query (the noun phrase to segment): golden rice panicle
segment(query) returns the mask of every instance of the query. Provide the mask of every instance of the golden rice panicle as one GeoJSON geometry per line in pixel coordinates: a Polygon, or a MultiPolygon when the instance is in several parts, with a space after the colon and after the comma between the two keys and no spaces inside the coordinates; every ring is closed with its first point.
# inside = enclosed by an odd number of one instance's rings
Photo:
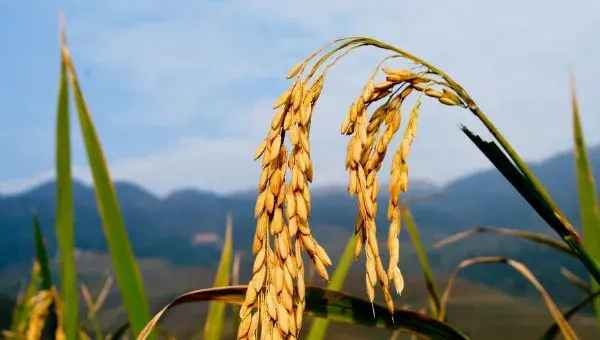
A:
{"type": "Polygon", "coordinates": [[[409,155],[411,146],[416,134],[418,123],[418,119],[420,104],[420,96],[411,112],[400,146],[393,158],[391,172],[391,177],[389,185],[390,196],[388,210],[388,217],[390,224],[388,238],[388,249],[390,253],[390,260],[388,270],[388,278],[393,281],[397,293],[401,294],[404,284],[402,275],[398,265],[399,261],[399,243],[398,238],[401,226],[401,220],[399,204],[399,197],[402,192],[406,192],[408,185],[408,166],[407,159],[409,155]]]}
{"type": "Polygon", "coordinates": [[[369,300],[373,303],[375,295],[374,286],[379,282],[382,288],[386,302],[391,312],[394,308],[393,301],[389,292],[389,284],[387,274],[382,265],[377,239],[375,218],[377,210],[377,199],[379,186],[377,178],[377,173],[380,167],[384,151],[381,147],[381,137],[376,145],[375,141],[383,122],[392,122],[382,134],[390,139],[394,132],[393,126],[397,120],[387,117],[399,112],[395,105],[399,105],[399,100],[393,100],[378,107],[372,115],[367,125],[367,108],[370,103],[365,103],[365,98],[372,96],[375,86],[371,84],[371,78],[361,94],[352,106],[349,114],[354,127],[347,149],[346,167],[349,173],[349,181],[348,190],[351,196],[356,195],[359,213],[355,232],[360,235],[355,251],[357,256],[364,247],[366,258],[366,272],[365,277],[366,289],[369,300]]]}
{"type": "Polygon", "coordinates": [[[26,340],[36,340],[41,339],[41,337],[44,325],[49,312],[49,309],[53,301],[52,293],[48,290],[41,290],[27,302],[31,308],[29,314],[26,335],[26,340]]]}
{"type": "Polygon", "coordinates": [[[253,267],[253,276],[249,284],[244,303],[240,309],[240,317],[241,321],[238,330],[238,339],[254,339],[258,337],[259,332],[265,332],[269,327],[270,323],[275,324],[277,318],[267,320],[260,330],[258,323],[259,319],[266,320],[263,316],[274,304],[279,302],[279,298],[273,287],[278,273],[282,268],[278,258],[289,256],[289,245],[286,249],[286,241],[287,229],[283,220],[283,201],[285,193],[285,174],[288,150],[284,144],[286,132],[284,128],[285,120],[292,102],[292,93],[288,90],[277,99],[275,109],[281,108],[273,118],[269,132],[266,138],[261,144],[255,154],[255,158],[262,158],[262,170],[258,186],[258,194],[255,207],[255,216],[257,222],[253,245],[253,252],[255,256],[253,267]]]}
{"type": "MultiPolygon", "coordinates": [[[[401,121],[401,105],[411,92],[413,88],[405,85],[404,80],[417,79],[418,75],[406,70],[393,70],[384,68],[384,72],[388,75],[386,81],[378,84],[372,84],[374,75],[369,80],[358,100],[353,103],[343,125],[350,121],[352,125],[351,131],[344,131],[352,135],[347,148],[346,166],[350,176],[348,188],[351,196],[358,195],[359,216],[357,220],[355,232],[359,237],[355,250],[355,254],[357,258],[364,247],[366,258],[366,273],[365,278],[367,294],[370,300],[374,300],[374,287],[376,283],[380,283],[388,309],[393,313],[394,303],[389,290],[389,282],[395,278],[384,270],[379,252],[377,239],[375,218],[377,211],[377,199],[379,188],[377,176],[383,162],[389,144],[400,127],[401,121]],[[368,123],[365,128],[367,108],[372,102],[391,96],[374,111],[368,123]],[[401,85],[398,90],[394,91],[395,85],[401,85]],[[380,135],[380,129],[385,127],[380,135]]],[[[388,244],[393,252],[399,253],[399,246],[392,244],[389,239],[388,244]]]]}
{"type": "MultiPolygon", "coordinates": [[[[262,170],[258,185],[258,194],[255,207],[255,216],[257,223],[252,252],[256,255],[253,270],[253,276],[240,312],[241,321],[238,331],[238,339],[272,338],[297,339],[301,326],[302,314],[304,310],[304,273],[301,252],[305,248],[322,279],[329,280],[325,266],[330,266],[331,262],[325,251],[316,241],[311,233],[308,218],[311,211],[309,185],[313,178],[313,168],[310,152],[309,131],[313,109],[322,89],[324,76],[320,76],[314,82],[311,87],[307,88],[308,80],[297,79],[289,90],[285,91],[276,101],[274,107],[276,111],[271,123],[270,131],[255,153],[255,159],[262,158],[262,170]],[[284,143],[288,135],[292,150],[289,153],[284,143]],[[291,179],[286,183],[286,174],[289,167],[291,179]]],[[[290,71],[291,78],[301,73],[304,63],[290,71]]]]}

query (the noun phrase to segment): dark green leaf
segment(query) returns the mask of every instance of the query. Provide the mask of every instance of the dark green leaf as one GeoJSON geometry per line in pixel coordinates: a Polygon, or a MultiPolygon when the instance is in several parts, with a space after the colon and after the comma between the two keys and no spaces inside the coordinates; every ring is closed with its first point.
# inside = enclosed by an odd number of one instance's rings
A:
{"type": "Polygon", "coordinates": [[[545,199],[544,193],[532,182],[525,176],[520,171],[495,143],[482,140],[479,136],[475,135],[464,126],[462,126],[462,130],[480,150],[540,216],[548,223],[550,227],[556,231],[571,248],[597,282],[600,282],[600,266],[598,262],[583,246],[580,238],[568,221],[561,216],[560,212],[554,210],[551,203],[545,199]]]}
{"type": "MultiPolygon", "coordinates": [[[[35,210],[33,213],[34,239],[37,260],[40,266],[41,285],[41,289],[49,291],[53,288],[52,280],[48,256],[39,220],[35,210]]],[[[49,310],[48,318],[45,326],[48,333],[54,335],[57,327],[57,317],[53,305],[49,310]]]]}
{"type": "MultiPolygon", "coordinates": [[[[392,318],[386,307],[378,304],[372,305],[369,301],[346,294],[319,287],[310,286],[306,288],[306,305],[305,314],[313,317],[324,318],[336,322],[383,328],[394,330],[401,329],[411,331],[435,339],[444,339],[453,340],[468,339],[466,335],[446,324],[427,315],[407,310],[397,309],[392,318]],[[373,315],[373,309],[375,313],[375,319],[373,315]]],[[[231,286],[233,287],[215,288],[192,291],[176,298],[152,318],[138,338],[138,340],[144,340],[151,333],[162,316],[166,311],[176,306],[190,302],[207,301],[219,301],[237,304],[243,303],[247,286],[231,286]]]]}

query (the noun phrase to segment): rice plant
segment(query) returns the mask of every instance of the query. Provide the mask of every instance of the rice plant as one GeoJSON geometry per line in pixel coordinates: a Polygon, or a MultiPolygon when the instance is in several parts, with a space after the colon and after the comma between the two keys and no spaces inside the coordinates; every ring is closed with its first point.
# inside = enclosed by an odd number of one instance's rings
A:
{"type": "Polygon", "coordinates": [[[90,323],[96,338],[118,339],[128,331],[140,340],[151,337],[164,313],[176,306],[189,302],[212,301],[203,332],[206,339],[221,339],[226,321],[224,303],[237,304],[237,339],[298,339],[306,316],[318,318],[308,333],[311,340],[325,337],[328,321],[384,328],[397,334],[402,331],[435,339],[469,339],[464,333],[447,323],[447,304],[456,276],[466,267],[478,264],[501,263],[512,267],[537,289],[555,322],[542,337],[550,339],[560,332],[565,339],[578,339],[567,320],[593,300],[600,319],[599,287],[600,279],[600,212],[582,135],[575,93],[573,89],[573,114],[579,194],[584,236],[580,236],[527,166],[466,91],[444,72],[420,58],[398,48],[372,38],[356,37],[338,39],[324,46],[294,67],[287,76],[292,85],[274,103],[275,112],[267,135],[254,155],[262,167],[255,207],[256,229],[252,244],[254,259],[251,278],[247,286],[229,285],[234,250],[231,238],[232,228],[229,222],[218,271],[213,288],[196,290],[182,294],[151,318],[144,285],[132,250],[103,152],[69,52],[63,27],[61,31],[61,59],[56,132],[56,161],[57,185],[56,230],[60,259],[60,292],[51,280],[45,248],[38,221],[34,218],[36,257],[28,287],[15,311],[13,326],[5,335],[14,338],[38,339],[44,331],[58,339],[90,338],[82,326],[90,323]],[[518,261],[500,256],[466,259],[457,266],[442,294],[438,290],[415,222],[401,194],[408,190],[408,157],[417,134],[421,102],[432,99],[443,105],[461,107],[477,117],[494,138],[493,142],[485,141],[463,126],[462,131],[563,240],[559,241],[537,234],[488,226],[471,229],[441,241],[439,247],[480,232],[489,232],[526,239],[557,250],[580,261],[590,273],[590,284],[570,276],[589,295],[584,301],[563,313],[528,268],[518,261]],[[377,64],[362,90],[351,104],[339,131],[348,138],[345,166],[349,175],[347,191],[356,199],[358,215],[352,237],[330,281],[327,267],[334,265],[326,251],[313,236],[310,223],[311,203],[310,184],[318,173],[313,172],[310,134],[312,113],[325,87],[327,75],[341,58],[361,47],[373,47],[391,54],[377,64]],[[95,301],[84,284],[81,289],[88,311],[83,323],[79,318],[79,294],[74,253],[74,212],[71,168],[69,119],[72,93],[92,174],[96,198],[118,286],[129,321],[106,336],[95,318],[111,285],[107,282],[95,301]],[[405,224],[421,265],[429,296],[429,306],[418,311],[396,307],[392,293],[401,294],[406,287],[399,263],[401,223],[405,224]],[[399,131],[403,119],[408,120],[400,142],[393,152],[389,183],[387,252],[390,260],[384,265],[379,247],[375,217],[378,210],[379,173],[392,139],[399,131]],[[340,291],[352,261],[363,253],[365,257],[364,281],[368,301],[340,291]],[[325,288],[307,285],[305,281],[305,259],[329,286],[325,288]],[[377,284],[386,305],[375,303],[377,284]],[[405,61],[411,66],[395,67],[387,65],[393,61],[405,61]],[[415,97],[415,105],[405,110],[409,97],[415,97]]]}

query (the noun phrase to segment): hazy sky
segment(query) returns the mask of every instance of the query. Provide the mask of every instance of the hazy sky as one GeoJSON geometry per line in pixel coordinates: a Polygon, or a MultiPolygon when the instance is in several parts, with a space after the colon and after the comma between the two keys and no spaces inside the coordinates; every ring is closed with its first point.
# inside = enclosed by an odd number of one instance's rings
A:
{"type": "MultiPolygon", "coordinates": [[[[303,58],[334,38],[351,35],[373,36],[410,51],[440,67],[465,87],[525,159],[536,160],[570,148],[572,136],[569,95],[569,69],[575,72],[587,142],[600,143],[600,116],[594,101],[600,83],[600,19],[600,2],[594,0],[552,1],[531,0],[479,1],[314,1],[197,1],[62,1],[5,0],[0,2],[0,99],[0,193],[20,191],[53,176],[55,106],[58,69],[58,10],[66,10],[68,39],[114,178],[133,180],[161,195],[177,188],[190,186],[224,192],[246,189],[256,184],[260,165],[251,159],[255,149],[264,137],[273,112],[272,103],[289,84],[284,75],[303,58]]],[[[346,137],[337,132],[351,101],[360,93],[365,79],[385,52],[368,49],[349,56],[330,75],[314,117],[312,150],[315,163],[315,184],[346,183],[344,162],[346,137]]],[[[480,132],[480,124],[465,111],[440,107],[433,101],[426,101],[410,161],[410,178],[428,178],[440,184],[490,165],[458,129],[461,122],[480,132]]],[[[73,131],[74,172],[82,179],[90,178],[78,129],[73,131]]]]}

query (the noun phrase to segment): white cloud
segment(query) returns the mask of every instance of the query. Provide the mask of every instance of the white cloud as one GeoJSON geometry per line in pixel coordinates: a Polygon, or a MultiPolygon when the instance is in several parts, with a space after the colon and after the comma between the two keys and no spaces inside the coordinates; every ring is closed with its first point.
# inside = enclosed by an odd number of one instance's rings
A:
{"type": "MultiPolygon", "coordinates": [[[[557,2],[509,0],[497,3],[471,0],[459,2],[432,2],[409,1],[399,5],[397,1],[385,0],[372,3],[357,0],[320,2],[240,1],[187,1],[176,6],[156,1],[132,4],[113,0],[74,9],[68,20],[70,43],[76,58],[95,65],[100,71],[121,76],[118,85],[136,99],[137,105],[126,115],[121,115],[111,124],[136,123],[150,124],[176,129],[201,119],[213,125],[204,128],[195,135],[182,135],[179,143],[167,151],[122,159],[111,159],[111,168],[115,176],[135,180],[160,193],[182,186],[196,186],[225,192],[255,185],[259,165],[252,163],[251,155],[266,132],[271,114],[271,103],[287,85],[283,78],[289,68],[326,42],[342,35],[369,35],[394,44],[418,55],[445,70],[465,87],[521,154],[528,159],[540,159],[571,146],[568,80],[569,68],[576,72],[585,131],[589,142],[599,143],[600,117],[594,113],[593,90],[600,86],[600,72],[595,65],[600,53],[595,43],[600,38],[599,3],[592,0],[557,2]],[[273,79],[262,89],[251,84],[253,79],[273,79]]],[[[359,92],[365,79],[379,58],[387,53],[359,51],[334,69],[327,83],[313,123],[313,147],[317,183],[345,182],[343,163],[346,138],[338,134],[337,130],[350,102],[359,92]]],[[[466,112],[442,108],[432,102],[425,104],[412,158],[411,176],[430,178],[443,182],[488,164],[457,128],[461,122],[481,132],[480,124],[466,112]]]]}

